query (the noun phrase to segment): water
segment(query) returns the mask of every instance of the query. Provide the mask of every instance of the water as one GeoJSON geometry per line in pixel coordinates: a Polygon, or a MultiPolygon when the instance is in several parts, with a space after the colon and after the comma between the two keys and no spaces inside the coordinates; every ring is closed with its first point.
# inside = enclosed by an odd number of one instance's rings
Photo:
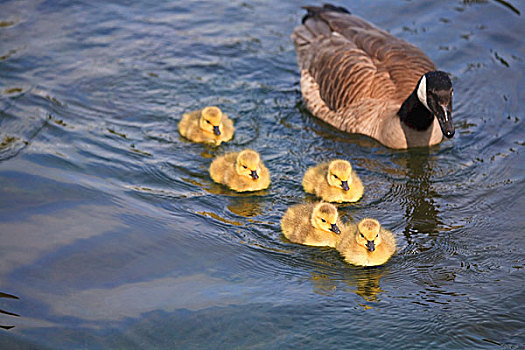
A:
{"type": "Polygon", "coordinates": [[[517,1],[376,2],[354,1],[346,5],[355,13],[421,47],[442,69],[451,73],[455,89],[456,137],[428,150],[392,151],[365,137],[341,133],[308,114],[302,105],[294,50],[289,36],[302,17],[304,1],[165,2],[12,0],[0,4],[0,349],[310,348],[523,349],[525,338],[524,286],[525,86],[524,4],[517,1]],[[397,255],[384,267],[366,269],[348,266],[334,250],[298,246],[283,240],[278,222],[289,205],[315,200],[301,190],[300,180],[308,166],[335,156],[350,159],[366,186],[362,201],[340,208],[345,221],[373,215],[394,232],[399,245],[397,255]],[[252,195],[233,193],[212,182],[206,172],[213,156],[246,147],[258,150],[272,173],[273,185],[266,191],[252,195]],[[212,104],[220,105],[234,120],[238,129],[233,141],[217,149],[187,142],[178,135],[176,125],[183,112],[212,104]]]}

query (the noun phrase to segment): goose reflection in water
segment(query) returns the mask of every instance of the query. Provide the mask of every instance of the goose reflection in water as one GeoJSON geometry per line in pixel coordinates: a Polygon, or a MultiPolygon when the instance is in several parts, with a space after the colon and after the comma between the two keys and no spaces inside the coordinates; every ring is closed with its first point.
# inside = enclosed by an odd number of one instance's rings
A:
{"type": "Polygon", "coordinates": [[[439,217],[439,207],[434,200],[440,196],[432,186],[431,178],[433,174],[432,164],[432,160],[429,149],[420,149],[409,152],[402,160],[406,161],[407,176],[407,181],[403,189],[403,202],[404,207],[406,224],[404,234],[408,243],[413,245],[414,241],[414,235],[421,233],[432,235],[438,233],[438,226],[443,224],[439,217]]]}

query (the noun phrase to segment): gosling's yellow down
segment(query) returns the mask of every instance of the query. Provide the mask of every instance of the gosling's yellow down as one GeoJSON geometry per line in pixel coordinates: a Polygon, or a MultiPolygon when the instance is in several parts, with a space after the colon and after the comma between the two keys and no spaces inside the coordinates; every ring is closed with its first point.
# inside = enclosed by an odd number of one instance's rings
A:
{"type": "Polygon", "coordinates": [[[268,188],[271,182],[269,170],[265,166],[261,160],[259,154],[253,150],[247,149],[240,152],[232,152],[215,158],[211,164],[209,170],[211,178],[216,182],[227,186],[231,189],[238,192],[255,191],[262,190],[268,188]]]}
{"type": "Polygon", "coordinates": [[[345,160],[337,159],[329,162],[322,163],[316,166],[309,168],[306,172],[303,179],[303,187],[306,192],[312,193],[326,201],[339,203],[344,202],[353,202],[357,201],[362,197],[364,190],[362,182],[358,176],[352,168],[351,163],[345,160]]]}
{"type": "Polygon", "coordinates": [[[316,204],[301,204],[292,206],[288,208],[281,221],[281,225],[282,231],[285,237],[292,242],[312,246],[326,246],[335,248],[340,238],[340,227],[342,227],[338,214],[337,208],[333,204],[321,202],[316,204]]]}
{"type": "Polygon", "coordinates": [[[233,121],[217,107],[213,106],[209,106],[202,109],[184,114],[178,126],[180,134],[184,137],[194,142],[205,143],[210,143],[217,146],[232,139],[235,129],[233,125],[233,121]]]}
{"type": "Polygon", "coordinates": [[[374,266],[381,265],[387,262],[396,250],[395,238],[391,232],[383,228],[377,220],[370,218],[364,218],[356,225],[350,225],[344,228],[339,242],[336,248],[348,263],[359,266],[374,266]]]}

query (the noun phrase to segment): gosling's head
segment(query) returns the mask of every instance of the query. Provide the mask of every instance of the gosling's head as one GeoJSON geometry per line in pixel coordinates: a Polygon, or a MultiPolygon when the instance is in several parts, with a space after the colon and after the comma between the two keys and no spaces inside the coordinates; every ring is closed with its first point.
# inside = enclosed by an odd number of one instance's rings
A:
{"type": "Polygon", "coordinates": [[[365,218],[358,223],[357,239],[358,244],[366,248],[369,252],[373,252],[377,246],[381,244],[380,224],[377,220],[370,218],[365,218]]]}
{"type": "Polygon", "coordinates": [[[258,153],[252,150],[243,150],[238,154],[235,166],[237,173],[242,176],[251,177],[255,181],[259,179],[261,169],[260,164],[260,157],[258,153]]]}
{"type": "Polygon", "coordinates": [[[206,132],[212,133],[217,136],[221,135],[222,131],[222,122],[221,124],[222,116],[222,111],[218,107],[212,106],[208,106],[201,111],[200,126],[201,129],[206,132]]]}
{"type": "Polygon", "coordinates": [[[352,174],[352,167],[350,163],[345,160],[335,160],[331,162],[330,161],[328,170],[327,179],[330,186],[341,189],[345,191],[349,191],[349,186],[352,181],[351,172],[352,174]]]}
{"type": "Polygon", "coordinates": [[[314,207],[311,218],[311,222],[312,226],[319,229],[327,232],[329,231],[338,234],[341,232],[338,226],[337,227],[338,214],[337,210],[335,206],[329,203],[319,203],[314,207]]]}

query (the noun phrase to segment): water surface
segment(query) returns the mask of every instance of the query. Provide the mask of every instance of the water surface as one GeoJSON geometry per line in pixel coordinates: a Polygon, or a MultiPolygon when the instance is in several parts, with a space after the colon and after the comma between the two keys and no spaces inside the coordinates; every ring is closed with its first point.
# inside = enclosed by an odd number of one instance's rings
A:
{"type": "Polygon", "coordinates": [[[390,151],[367,137],[342,133],[311,116],[301,102],[298,71],[290,35],[302,16],[303,1],[164,2],[11,0],[0,4],[0,347],[12,349],[317,348],[384,348],[451,349],[522,349],[525,342],[524,282],[525,186],[525,59],[523,3],[516,1],[402,1],[354,1],[345,5],[353,12],[424,49],[440,69],[450,72],[454,84],[456,137],[428,150],[390,151]],[[365,269],[347,265],[334,249],[305,247],[289,243],[281,235],[279,221],[288,206],[315,200],[303,192],[300,182],[306,168],[334,156],[349,159],[365,184],[365,196],[358,202],[339,209],[345,221],[374,216],[395,233],[399,251],[384,267],[365,269]],[[273,184],[268,190],[251,195],[234,193],[212,182],[206,172],[213,156],[246,147],[258,150],[272,173],[273,184]],[[176,130],[182,113],[212,104],[221,106],[236,122],[237,132],[233,141],[215,148],[184,141],[176,130]]]}

